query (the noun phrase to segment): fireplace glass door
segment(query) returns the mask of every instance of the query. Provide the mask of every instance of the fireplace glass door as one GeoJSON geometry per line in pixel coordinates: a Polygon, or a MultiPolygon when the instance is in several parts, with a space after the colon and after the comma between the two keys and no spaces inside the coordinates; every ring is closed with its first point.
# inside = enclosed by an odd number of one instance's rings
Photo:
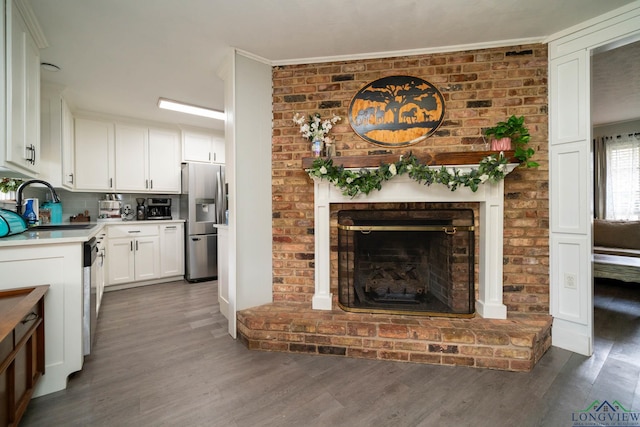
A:
{"type": "Polygon", "coordinates": [[[338,212],[338,261],[339,303],[342,308],[349,311],[459,317],[471,317],[474,312],[474,218],[472,209],[430,209],[426,210],[343,210],[338,212]]]}

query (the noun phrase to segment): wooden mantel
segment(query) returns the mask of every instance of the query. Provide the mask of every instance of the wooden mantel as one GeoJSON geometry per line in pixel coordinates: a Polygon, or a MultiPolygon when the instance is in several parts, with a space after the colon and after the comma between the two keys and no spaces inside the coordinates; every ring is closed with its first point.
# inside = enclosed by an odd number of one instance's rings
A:
{"type": "MultiPolygon", "coordinates": [[[[492,151],[469,151],[467,152],[423,153],[415,155],[422,164],[426,164],[431,166],[448,165],[478,165],[482,159],[490,155],[496,155],[500,152],[492,151]]],[[[376,155],[350,156],[336,156],[332,157],[335,166],[341,166],[354,169],[378,167],[384,163],[388,164],[397,162],[399,159],[399,154],[378,154],[376,155]]],[[[306,157],[302,159],[302,165],[303,169],[310,169],[316,157],[306,157]]],[[[504,154],[508,159],[508,163],[520,163],[514,156],[514,151],[505,151],[504,154]]]]}

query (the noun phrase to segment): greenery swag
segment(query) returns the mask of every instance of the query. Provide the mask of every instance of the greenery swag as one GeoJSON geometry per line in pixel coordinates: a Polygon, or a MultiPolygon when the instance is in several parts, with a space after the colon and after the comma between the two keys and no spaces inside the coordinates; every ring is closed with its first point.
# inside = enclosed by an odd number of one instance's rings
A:
{"type": "Polygon", "coordinates": [[[314,161],[308,173],[311,178],[317,178],[326,179],[342,190],[343,195],[354,197],[361,193],[368,194],[373,190],[380,190],[383,182],[391,179],[396,176],[406,174],[415,181],[429,185],[436,183],[447,185],[452,192],[461,187],[469,187],[473,192],[477,191],[479,185],[487,181],[497,182],[504,179],[508,160],[501,151],[497,156],[493,154],[482,159],[477,169],[473,169],[468,172],[463,172],[455,168],[450,171],[444,165],[440,168],[433,168],[419,162],[416,156],[410,153],[406,156],[400,156],[399,161],[389,164],[383,164],[377,169],[348,170],[341,166],[334,166],[332,158],[319,158],[314,161]]]}

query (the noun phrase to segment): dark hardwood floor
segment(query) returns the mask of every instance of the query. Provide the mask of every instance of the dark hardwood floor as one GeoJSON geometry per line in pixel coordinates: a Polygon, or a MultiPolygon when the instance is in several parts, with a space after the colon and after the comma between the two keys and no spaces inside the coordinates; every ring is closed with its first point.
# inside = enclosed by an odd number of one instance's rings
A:
{"type": "Polygon", "coordinates": [[[572,413],[585,409],[594,400],[618,401],[627,408],[640,413],[640,285],[626,286],[610,283],[597,285],[595,298],[596,352],[590,359],[552,346],[531,373],[518,373],[459,367],[449,367],[319,356],[250,351],[226,334],[226,322],[218,310],[215,282],[192,284],[179,282],[105,293],[94,353],[85,360],[84,370],[71,377],[67,390],[32,400],[22,421],[21,426],[475,426],[572,426],[572,413]]]}

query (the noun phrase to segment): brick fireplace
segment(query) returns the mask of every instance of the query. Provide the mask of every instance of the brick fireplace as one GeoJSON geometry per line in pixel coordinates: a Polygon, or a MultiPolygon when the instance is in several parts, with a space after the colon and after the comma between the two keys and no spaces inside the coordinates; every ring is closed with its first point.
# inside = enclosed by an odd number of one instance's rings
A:
{"type": "MultiPolygon", "coordinates": [[[[315,291],[311,308],[286,304],[275,304],[248,309],[238,313],[238,331],[240,339],[251,349],[272,350],[386,359],[424,363],[450,364],[519,371],[530,370],[550,346],[551,318],[547,315],[508,315],[502,299],[503,222],[504,186],[503,181],[484,183],[475,193],[465,187],[453,192],[443,185],[424,186],[406,177],[395,177],[378,192],[353,198],[344,195],[327,180],[314,179],[315,263],[315,291]],[[336,306],[338,301],[331,291],[331,253],[331,235],[338,225],[331,226],[331,204],[365,203],[370,207],[387,207],[394,204],[411,203],[446,203],[474,203],[479,204],[479,279],[475,303],[477,316],[466,319],[443,319],[436,317],[419,318],[390,311],[388,315],[376,310],[363,310],[359,313],[346,312],[336,306]]],[[[455,165],[457,169],[477,167],[477,165],[455,165]]],[[[517,164],[510,164],[508,170],[512,171],[517,164]]]]}
{"type": "MultiPolygon", "coordinates": [[[[239,337],[252,349],[296,352],[516,370],[529,370],[550,345],[548,241],[547,45],[533,44],[454,52],[280,66],[273,68],[273,136],[272,140],[273,238],[273,303],[238,312],[239,337]],[[355,206],[364,208],[409,209],[430,201],[417,198],[391,204],[381,199],[353,200],[345,198],[338,202],[325,204],[317,213],[315,186],[304,171],[303,159],[310,156],[310,147],[291,120],[294,114],[319,112],[324,118],[336,114],[345,118],[350,100],[359,89],[374,80],[387,75],[416,75],[436,85],[445,98],[445,121],[433,136],[409,148],[414,155],[480,152],[485,146],[481,131],[512,114],[525,115],[539,169],[514,169],[504,180],[501,256],[492,255],[483,261],[481,235],[476,235],[475,295],[476,315],[471,319],[442,318],[345,312],[338,307],[337,211],[355,206]],[[483,262],[495,265],[500,271],[482,268],[483,262]],[[491,273],[500,277],[495,281],[486,278],[491,273]],[[325,239],[319,251],[317,239],[325,239]]],[[[374,157],[380,153],[379,148],[359,138],[343,119],[331,131],[341,160],[351,156],[374,157]]],[[[429,195],[437,193],[453,197],[448,204],[463,203],[455,199],[459,193],[434,185],[427,189],[429,195]]],[[[384,151],[395,160],[408,149],[384,151]]],[[[477,224],[480,231],[480,201],[470,200],[476,207],[477,224]]],[[[386,184],[385,189],[401,183],[394,180],[386,184]]]]}

